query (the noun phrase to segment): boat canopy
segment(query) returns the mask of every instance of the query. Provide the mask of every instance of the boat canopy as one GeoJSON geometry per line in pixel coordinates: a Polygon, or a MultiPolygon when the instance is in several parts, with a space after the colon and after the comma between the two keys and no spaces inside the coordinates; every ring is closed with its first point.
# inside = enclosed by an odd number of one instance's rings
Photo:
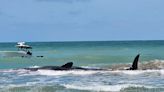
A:
{"type": "Polygon", "coordinates": [[[28,45],[25,45],[25,42],[18,42],[16,46],[17,48],[26,49],[32,49],[32,47],[28,45]]]}

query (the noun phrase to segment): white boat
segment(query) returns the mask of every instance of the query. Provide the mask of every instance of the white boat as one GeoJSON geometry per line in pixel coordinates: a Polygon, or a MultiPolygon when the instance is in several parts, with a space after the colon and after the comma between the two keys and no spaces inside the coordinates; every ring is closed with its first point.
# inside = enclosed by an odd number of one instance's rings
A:
{"type": "Polygon", "coordinates": [[[2,56],[5,57],[31,57],[32,56],[32,52],[31,51],[32,47],[28,45],[25,44],[25,42],[18,42],[16,46],[18,49],[18,51],[1,51],[2,56]]]}

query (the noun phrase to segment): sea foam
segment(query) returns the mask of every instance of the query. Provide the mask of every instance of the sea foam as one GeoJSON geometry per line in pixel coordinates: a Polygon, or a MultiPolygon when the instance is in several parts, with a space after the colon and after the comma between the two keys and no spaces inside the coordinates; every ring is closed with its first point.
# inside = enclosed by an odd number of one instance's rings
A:
{"type": "Polygon", "coordinates": [[[48,70],[38,70],[38,72],[37,70],[38,74],[43,75],[52,76],[67,75],[71,74],[72,75],[90,75],[99,73],[100,74],[121,74],[134,75],[138,75],[148,73],[159,73],[160,75],[164,75],[164,70],[137,70],[133,71],[127,70],[122,70],[108,71],[95,71],[91,70],[87,71],[83,70],[77,70],[63,71],[48,70]]]}
{"type": "Polygon", "coordinates": [[[59,75],[66,75],[70,74],[75,75],[88,75],[97,73],[97,71],[88,71],[80,70],[76,70],[62,71],[48,70],[38,70],[39,74],[44,75],[52,76],[59,75]]]}

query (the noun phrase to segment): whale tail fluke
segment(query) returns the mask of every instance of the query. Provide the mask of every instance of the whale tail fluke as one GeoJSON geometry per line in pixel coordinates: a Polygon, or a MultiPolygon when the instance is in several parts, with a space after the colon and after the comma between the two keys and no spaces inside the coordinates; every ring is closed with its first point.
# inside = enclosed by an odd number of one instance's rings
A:
{"type": "Polygon", "coordinates": [[[73,66],[73,62],[69,62],[61,66],[63,68],[71,68],[73,66]]]}
{"type": "Polygon", "coordinates": [[[128,69],[126,70],[137,70],[138,68],[138,63],[140,55],[139,53],[135,58],[131,67],[128,69]]]}

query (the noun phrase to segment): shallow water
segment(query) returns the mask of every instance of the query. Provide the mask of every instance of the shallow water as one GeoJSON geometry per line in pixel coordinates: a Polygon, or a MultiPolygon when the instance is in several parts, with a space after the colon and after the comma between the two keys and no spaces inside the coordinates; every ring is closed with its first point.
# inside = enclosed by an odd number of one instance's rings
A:
{"type": "Polygon", "coordinates": [[[0,74],[1,79],[0,86],[1,91],[8,92],[19,92],[17,91],[24,92],[66,92],[64,91],[73,92],[81,92],[79,91],[86,92],[94,92],[101,91],[106,92],[104,91],[111,92],[115,91],[117,92],[121,91],[122,92],[135,92],[133,91],[140,92],[146,92],[144,91],[150,92],[154,92],[156,89],[156,92],[160,92],[164,91],[164,70],[145,70],[129,71],[125,70],[109,71],[82,71],[78,70],[68,71],[62,71],[42,70],[36,71],[34,72],[26,70],[18,69],[20,70],[2,70],[0,71],[1,75],[0,74]]]}
{"type": "MultiPolygon", "coordinates": [[[[33,48],[33,57],[29,58],[11,57],[0,57],[0,92],[101,92],[160,92],[164,92],[164,51],[163,53],[164,45],[164,41],[118,41],[114,42],[110,41],[108,42],[49,42],[29,43],[33,48]],[[35,67],[49,65],[55,65],[59,66],[69,61],[74,62],[75,66],[103,68],[110,69],[106,71],[79,71],[81,70],[63,71],[40,70],[38,71],[30,71],[22,69],[26,67],[35,67]],[[139,70],[133,71],[121,70],[130,66],[134,58],[139,52],[141,55],[139,63],[139,70]],[[43,58],[37,58],[38,55],[43,55],[43,58]]],[[[0,43],[0,51],[11,51],[16,50],[15,45],[17,43],[0,43]]]]}

